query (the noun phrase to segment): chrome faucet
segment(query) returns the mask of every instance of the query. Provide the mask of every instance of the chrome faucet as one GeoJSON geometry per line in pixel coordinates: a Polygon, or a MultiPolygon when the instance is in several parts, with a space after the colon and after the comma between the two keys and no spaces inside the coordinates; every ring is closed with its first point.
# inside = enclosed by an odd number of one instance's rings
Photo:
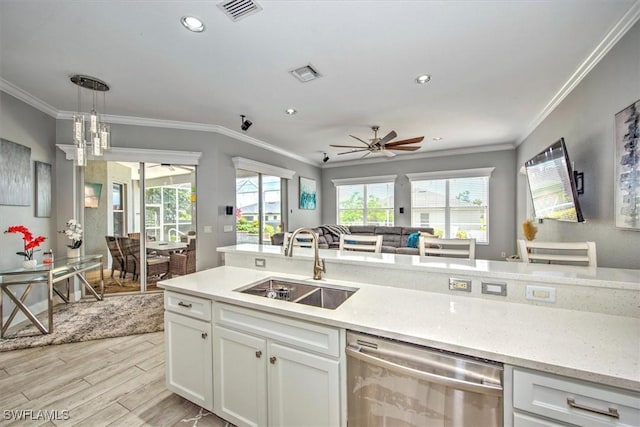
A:
{"type": "Polygon", "coordinates": [[[294,244],[296,236],[300,233],[303,232],[310,234],[312,239],[312,247],[314,252],[313,280],[320,280],[322,277],[322,273],[326,271],[325,264],[324,260],[319,258],[319,254],[318,235],[312,229],[303,227],[295,230],[291,235],[288,241],[287,247],[285,249],[284,255],[287,256],[292,257],[294,244]]]}

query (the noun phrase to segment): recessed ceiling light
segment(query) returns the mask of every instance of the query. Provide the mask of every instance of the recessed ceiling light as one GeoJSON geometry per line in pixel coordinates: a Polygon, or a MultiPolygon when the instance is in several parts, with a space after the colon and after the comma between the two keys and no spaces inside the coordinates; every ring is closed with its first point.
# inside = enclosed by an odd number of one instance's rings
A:
{"type": "Polygon", "coordinates": [[[288,115],[293,115],[297,113],[297,110],[296,110],[292,108],[288,108],[290,109],[286,109],[285,112],[288,115]]]}
{"type": "Polygon", "coordinates": [[[191,16],[185,16],[181,18],[181,22],[184,27],[193,32],[203,32],[205,28],[204,23],[199,19],[195,17],[191,16]]]}
{"type": "Polygon", "coordinates": [[[433,140],[435,141],[439,141],[443,139],[442,137],[434,137],[433,140]]]}
{"type": "Polygon", "coordinates": [[[431,75],[424,74],[424,75],[417,76],[415,80],[417,84],[424,84],[430,81],[431,79],[431,75]]]}

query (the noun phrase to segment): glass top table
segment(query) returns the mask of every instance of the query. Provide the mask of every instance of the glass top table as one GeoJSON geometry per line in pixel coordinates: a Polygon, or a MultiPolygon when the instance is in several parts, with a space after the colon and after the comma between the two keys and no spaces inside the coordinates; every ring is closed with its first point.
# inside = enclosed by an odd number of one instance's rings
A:
{"type": "Polygon", "coordinates": [[[69,285],[68,281],[66,296],[53,286],[59,282],[77,277],[84,287],[84,289],[99,301],[104,298],[104,287],[103,254],[87,255],[78,257],[60,258],[49,264],[41,264],[31,268],[22,267],[0,271],[0,338],[4,337],[8,329],[19,310],[44,334],[53,333],[53,301],[54,293],[58,295],[65,303],[69,303],[69,285]],[[24,302],[34,286],[39,284],[48,285],[47,299],[48,303],[48,327],[45,327],[24,302]],[[82,274],[93,269],[100,269],[100,293],[99,295],[82,274]],[[3,322],[3,305],[2,300],[5,293],[15,305],[6,322],[3,322]],[[13,287],[19,285],[26,285],[19,297],[13,287]]]}

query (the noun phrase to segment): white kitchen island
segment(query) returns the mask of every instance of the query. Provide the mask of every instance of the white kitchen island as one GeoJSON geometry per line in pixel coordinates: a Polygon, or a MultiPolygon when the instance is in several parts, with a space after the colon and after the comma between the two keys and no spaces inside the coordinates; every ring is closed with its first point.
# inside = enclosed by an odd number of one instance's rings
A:
{"type": "MultiPolygon", "coordinates": [[[[319,283],[311,279],[312,251],[301,249],[291,258],[283,257],[281,247],[239,245],[218,249],[224,254],[226,266],[159,282],[159,286],[170,292],[251,310],[270,316],[277,316],[343,331],[349,329],[504,363],[508,365],[585,381],[604,388],[615,387],[625,390],[635,400],[640,387],[640,275],[637,270],[576,268],[477,260],[471,261],[387,254],[381,256],[344,254],[334,250],[321,250],[320,255],[326,260],[327,272],[320,282],[358,288],[357,292],[335,310],[330,310],[240,293],[235,290],[272,277],[319,283]],[[526,299],[526,286],[553,288],[556,302],[526,299]],[[507,296],[482,294],[483,283],[507,285],[507,296]],[[449,291],[450,278],[469,280],[471,292],[449,291]]],[[[215,336],[215,316],[208,315],[203,322],[213,326],[209,331],[215,336]]],[[[505,405],[511,391],[505,382],[505,405]]],[[[511,425],[511,418],[505,418],[505,425],[511,425]]],[[[346,396],[340,396],[341,406],[346,396]]],[[[344,421],[344,407],[340,418],[344,421]]]]}

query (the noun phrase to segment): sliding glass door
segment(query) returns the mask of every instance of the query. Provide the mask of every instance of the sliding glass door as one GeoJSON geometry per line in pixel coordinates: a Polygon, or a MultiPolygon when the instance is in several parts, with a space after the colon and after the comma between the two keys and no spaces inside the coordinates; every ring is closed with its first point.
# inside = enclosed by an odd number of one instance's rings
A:
{"type": "Polygon", "coordinates": [[[178,274],[185,274],[194,270],[196,229],[195,214],[195,166],[106,161],[89,161],[87,167],[83,169],[86,193],[92,197],[85,199],[83,217],[85,234],[83,243],[85,253],[102,253],[105,258],[105,293],[138,292],[157,289],[156,281],[178,274]],[[190,268],[179,268],[187,263],[176,262],[172,273],[171,255],[187,253],[187,249],[194,249],[189,254],[190,268]]]}

